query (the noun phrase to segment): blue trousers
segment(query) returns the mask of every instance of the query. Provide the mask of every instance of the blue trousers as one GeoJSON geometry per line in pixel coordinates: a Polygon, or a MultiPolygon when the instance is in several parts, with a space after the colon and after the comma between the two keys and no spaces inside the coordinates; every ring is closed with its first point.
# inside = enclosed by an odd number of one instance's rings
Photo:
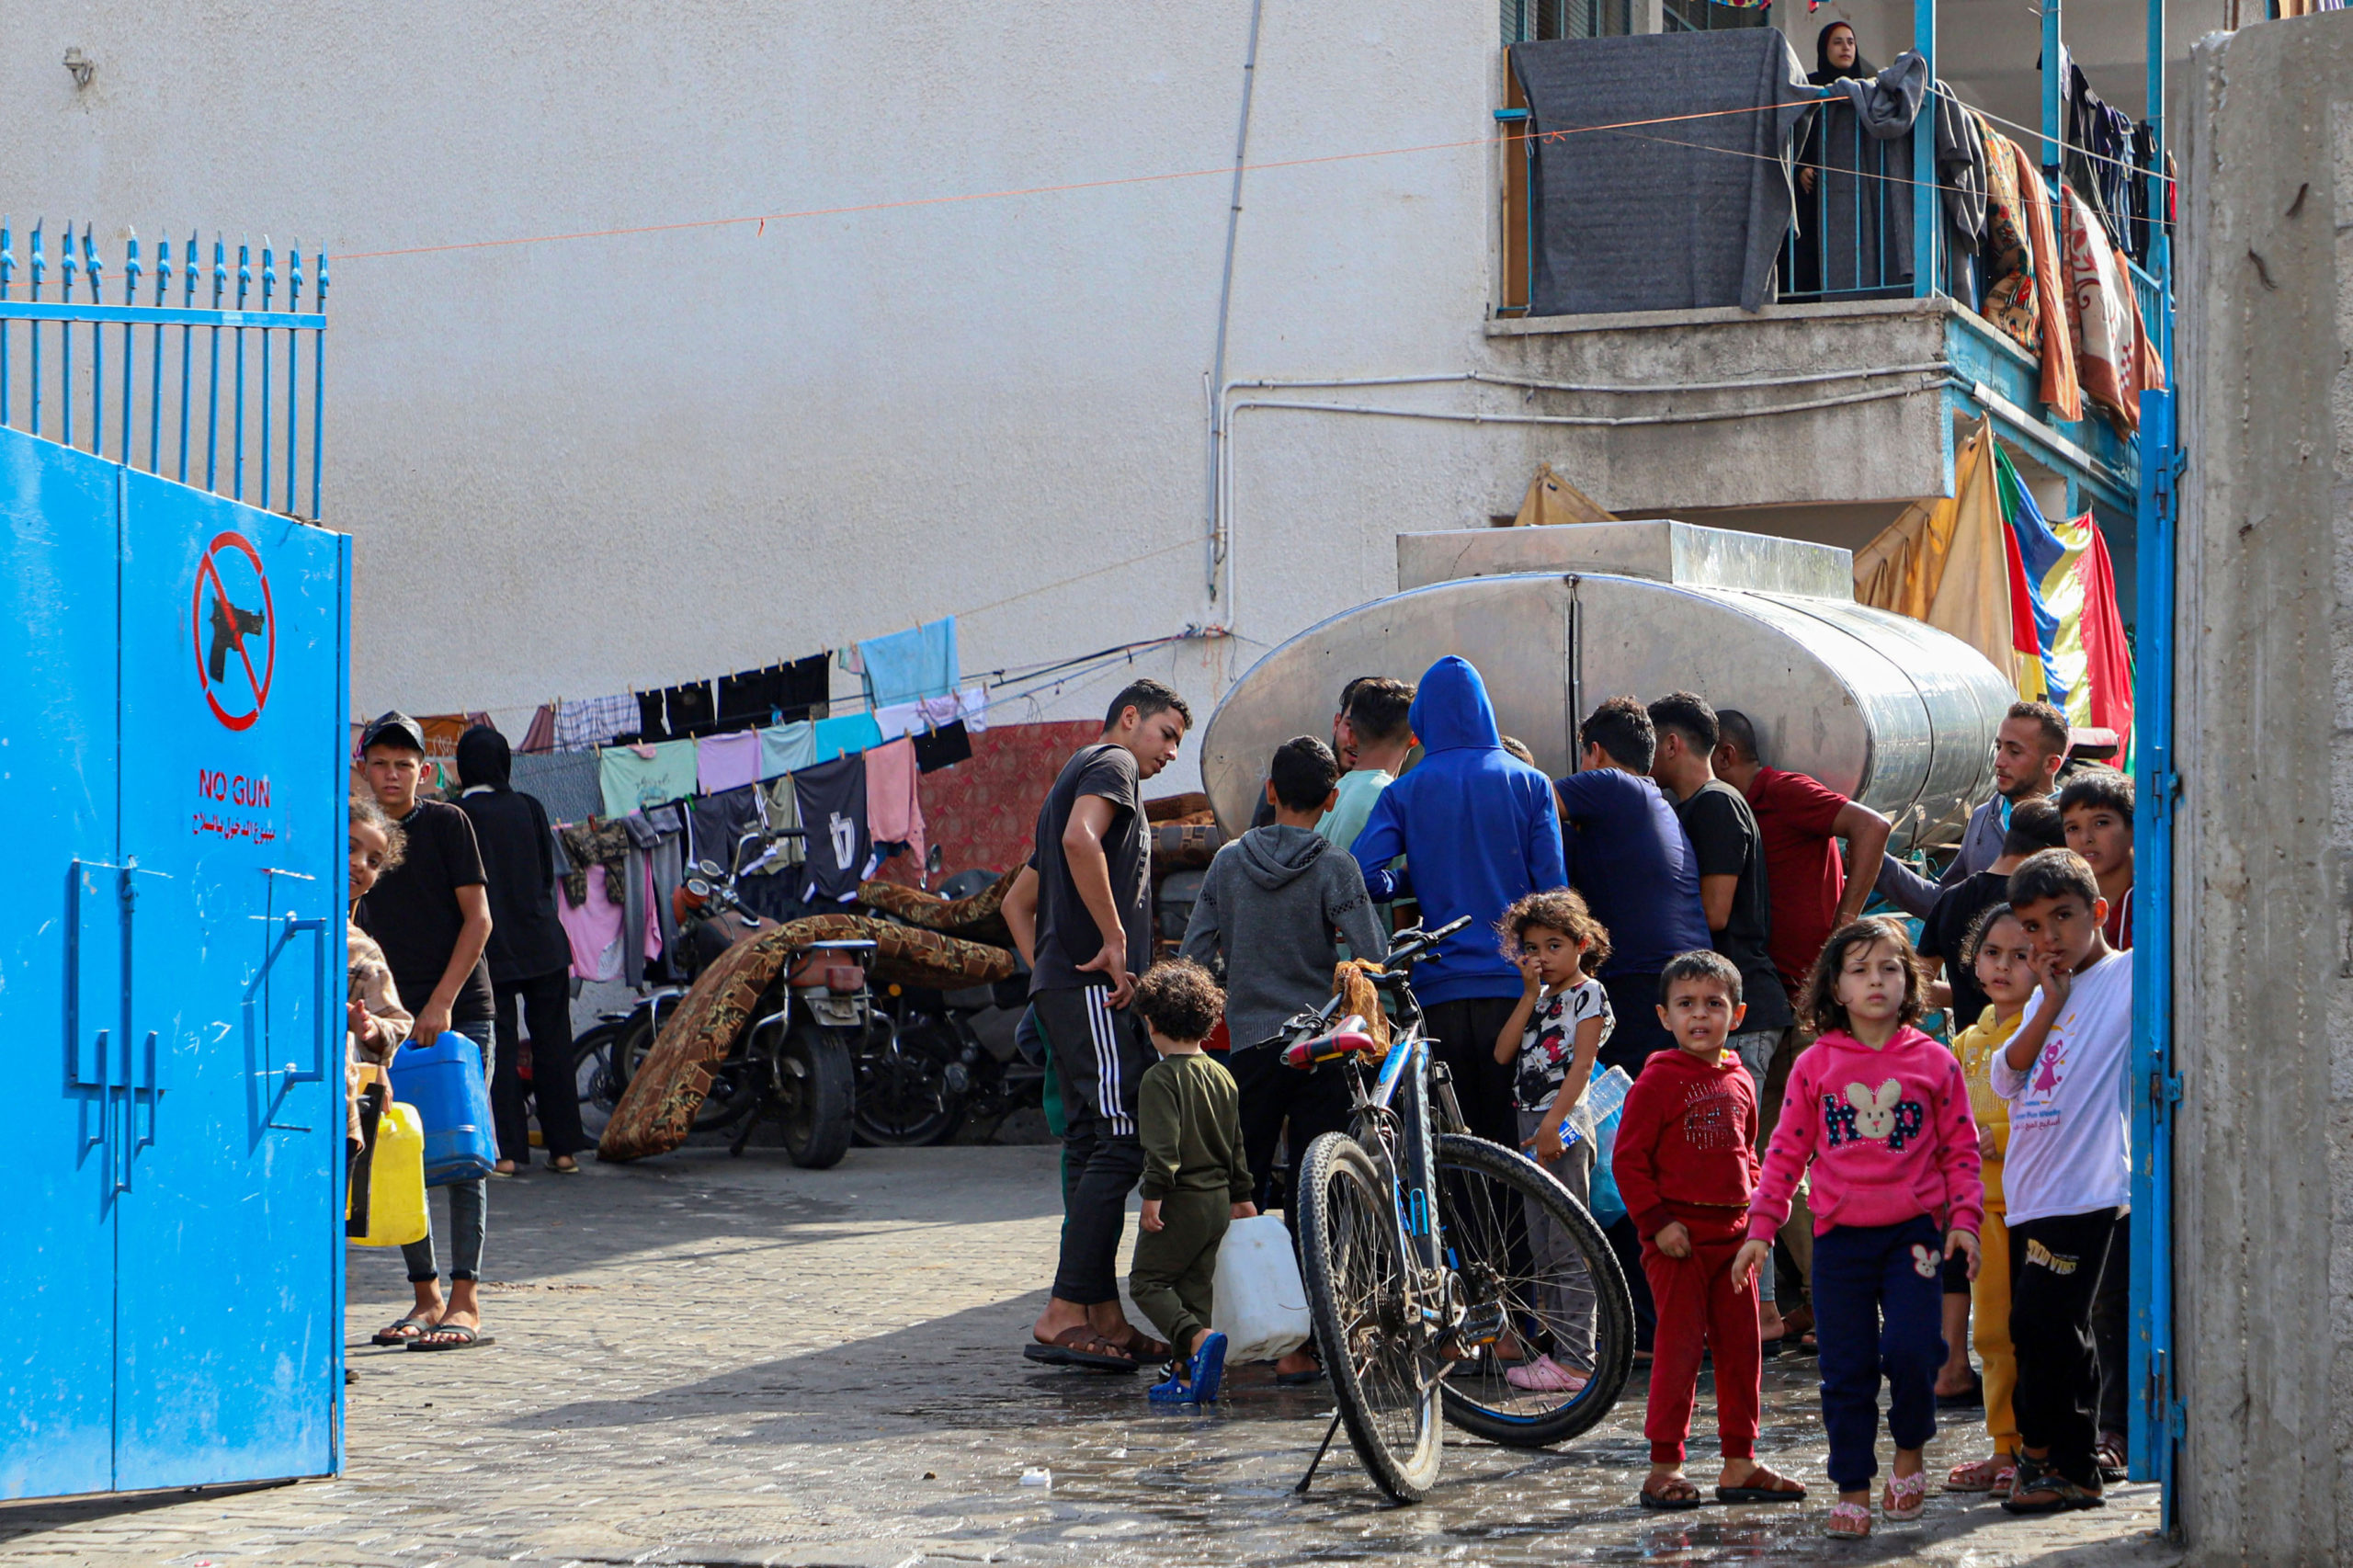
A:
{"type": "Polygon", "coordinates": [[[1867,1490],[1875,1475],[1878,1398],[1882,1375],[1892,1392],[1887,1425],[1898,1449],[1923,1448],[1935,1434],[1935,1378],[1947,1355],[1941,1329],[1943,1235],[1933,1218],[1921,1216],[1899,1224],[1875,1227],[1835,1227],[1814,1238],[1813,1295],[1830,1479],[1840,1493],[1867,1490]]]}

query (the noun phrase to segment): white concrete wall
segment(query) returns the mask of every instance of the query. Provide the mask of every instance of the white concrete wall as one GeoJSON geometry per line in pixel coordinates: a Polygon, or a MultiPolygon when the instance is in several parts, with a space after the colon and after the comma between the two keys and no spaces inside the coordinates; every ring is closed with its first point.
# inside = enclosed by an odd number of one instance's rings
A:
{"type": "Polygon", "coordinates": [[[2179,766],[2186,780],[2177,840],[2176,1037],[2186,1091],[2176,1143],[2177,1346],[2188,1418],[2180,1497],[2194,1563],[2278,1565],[2353,1561],[2353,17],[2327,14],[2251,28],[2200,47],[2185,176],[2179,379],[2187,453],[2176,637],[2179,766]]]}
{"type": "MultiPolygon", "coordinates": [[[[1322,616],[1390,589],[1395,533],[1470,525],[1514,510],[1540,447],[1524,430],[1252,410],[1238,416],[1233,470],[1238,603],[1207,592],[1206,408],[1250,0],[944,0],[911,8],[841,0],[404,5],[0,0],[0,100],[10,105],[0,210],[123,233],[208,228],[331,250],[326,515],[358,540],[354,708],[487,709],[512,730],[538,701],[717,674],[957,612],[967,670],[1023,666],[1211,622],[1238,635],[1139,658],[1204,707],[1263,649],[1322,616]],[[913,207],[883,204],[1191,172],[1195,176],[913,207]],[[419,255],[369,253],[596,231],[652,230],[419,255]],[[823,210],[826,215],[662,231],[659,225],[823,210]],[[97,63],[81,91],[60,62],[70,46],[97,63]]],[[[1499,155],[1489,143],[1503,68],[1494,0],[1417,0],[1341,7],[1266,0],[1251,162],[1247,178],[1226,369],[1232,378],[1443,373],[1519,363],[1483,335],[1496,274],[1499,155]]],[[[1051,690],[1018,717],[1097,711],[1130,665],[1051,690]]],[[[1649,506],[1723,502],[1626,472],[1596,482],[1649,506]]],[[[1780,487],[1746,499],[1847,500],[1864,492],[1780,487]]],[[[1711,471],[1696,445],[1668,472],[1711,471]]]]}

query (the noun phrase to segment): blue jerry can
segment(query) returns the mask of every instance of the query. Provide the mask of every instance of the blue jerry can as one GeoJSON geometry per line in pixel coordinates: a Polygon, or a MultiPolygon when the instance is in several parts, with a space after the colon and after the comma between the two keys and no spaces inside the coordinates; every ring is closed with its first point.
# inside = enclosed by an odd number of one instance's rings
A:
{"type": "Polygon", "coordinates": [[[482,1062],[482,1049],[472,1038],[449,1030],[429,1045],[411,1045],[395,1053],[391,1068],[396,1101],[415,1107],[425,1128],[425,1175],[427,1187],[481,1179],[490,1174],[497,1158],[489,1098],[482,1062]]]}

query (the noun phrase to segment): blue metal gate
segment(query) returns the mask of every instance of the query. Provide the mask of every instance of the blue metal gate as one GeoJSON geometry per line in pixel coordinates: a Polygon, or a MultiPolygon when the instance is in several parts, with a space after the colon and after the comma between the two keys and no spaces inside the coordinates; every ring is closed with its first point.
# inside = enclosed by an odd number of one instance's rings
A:
{"type": "MultiPolygon", "coordinates": [[[[249,461],[299,505],[297,337],[322,334],[324,316],[138,303],[135,250],[119,305],[105,305],[89,236],[59,299],[9,299],[13,254],[0,228],[0,575],[17,612],[0,619],[0,655],[18,677],[0,698],[0,814],[17,832],[0,868],[0,1074],[8,1086],[20,1192],[0,1215],[0,1252],[28,1266],[34,1297],[0,1358],[0,1498],[329,1474],[340,1468],[343,1092],[341,1080],[349,540],[311,524],[163,476],[193,466],[243,492],[249,461]],[[248,404],[248,332],[257,335],[256,373],[283,351],[283,381],[248,404]],[[75,269],[91,298],[71,298],[75,269]]],[[[315,513],[319,349],[310,350],[310,503],[315,513]]]]}

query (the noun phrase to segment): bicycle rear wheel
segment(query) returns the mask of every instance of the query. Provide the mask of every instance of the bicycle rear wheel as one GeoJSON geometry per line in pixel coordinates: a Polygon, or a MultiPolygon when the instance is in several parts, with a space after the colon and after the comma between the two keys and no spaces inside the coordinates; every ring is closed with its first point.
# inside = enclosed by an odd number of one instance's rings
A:
{"type": "Polygon", "coordinates": [[[1437,1479],[1442,1456],[1438,1388],[1442,1368],[1405,1296],[1406,1263],[1401,1249],[1392,1184],[1362,1147],[1346,1134],[1327,1133],[1313,1141],[1300,1163],[1295,1203],[1311,1315],[1343,1422],[1358,1459],[1380,1489],[1398,1503],[1419,1502],[1437,1479]]]}
{"type": "Polygon", "coordinates": [[[1437,1153],[1441,1233],[1471,1317],[1497,1336],[1474,1358],[1455,1363],[1443,1387],[1445,1418],[1470,1433],[1505,1446],[1534,1448],[1556,1444],[1587,1431],[1614,1407],[1630,1372],[1633,1349],[1632,1306],[1623,1274],[1600,1228],[1560,1183],[1528,1157],[1479,1138],[1451,1134],[1440,1137],[1437,1153]],[[1530,1390],[1513,1386],[1507,1374],[1538,1349],[1589,1379],[1580,1390],[1530,1390]],[[1496,1352],[1515,1340],[1523,1356],[1506,1361],[1496,1352]]]}

